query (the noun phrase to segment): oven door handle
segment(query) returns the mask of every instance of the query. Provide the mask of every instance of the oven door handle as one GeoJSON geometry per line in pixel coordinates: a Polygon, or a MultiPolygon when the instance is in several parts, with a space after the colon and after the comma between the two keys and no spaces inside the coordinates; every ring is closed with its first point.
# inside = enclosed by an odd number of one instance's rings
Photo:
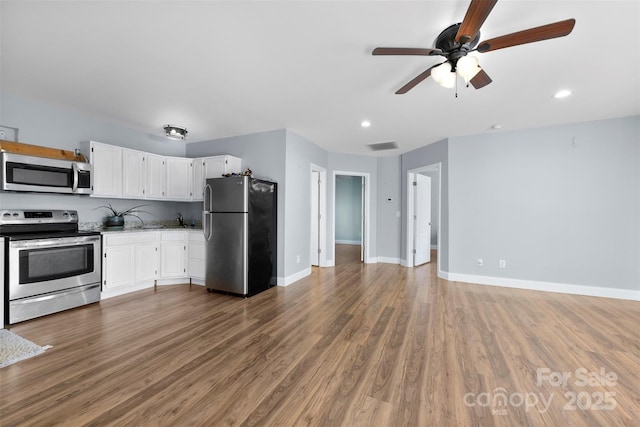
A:
{"type": "Polygon", "coordinates": [[[100,236],[84,236],[82,237],[78,237],[47,239],[24,240],[10,241],[9,246],[10,249],[19,249],[42,248],[51,248],[65,246],[77,246],[98,243],[100,242],[100,236]]]}

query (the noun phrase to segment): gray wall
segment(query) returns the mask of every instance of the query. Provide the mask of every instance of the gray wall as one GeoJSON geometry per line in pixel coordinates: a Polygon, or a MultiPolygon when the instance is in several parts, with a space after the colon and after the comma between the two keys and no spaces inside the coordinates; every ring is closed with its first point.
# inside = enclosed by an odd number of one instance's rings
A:
{"type": "Polygon", "coordinates": [[[406,201],[407,187],[406,183],[408,171],[438,163],[441,163],[441,178],[442,176],[441,189],[442,193],[441,200],[441,212],[442,214],[440,228],[441,233],[438,237],[440,240],[440,251],[438,254],[440,264],[440,268],[444,271],[449,271],[449,177],[449,155],[448,140],[445,139],[410,152],[406,153],[401,156],[401,198],[402,214],[401,237],[401,256],[403,260],[407,260],[406,247],[406,232],[407,226],[406,221],[407,199],[406,201]]]}
{"type": "Polygon", "coordinates": [[[186,144],[186,156],[192,158],[226,154],[241,157],[243,170],[247,168],[251,169],[255,177],[269,179],[278,183],[278,231],[277,235],[278,241],[277,266],[278,276],[283,277],[285,269],[284,265],[285,255],[284,251],[285,243],[285,231],[284,227],[286,183],[285,185],[286,131],[283,129],[272,131],[186,144]]]}
{"type": "Polygon", "coordinates": [[[402,220],[398,213],[402,211],[401,204],[401,156],[392,156],[390,157],[379,157],[377,161],[378,171],[378,192],[377,196],[378,204],[377,216],[378,222],[378,226],[376,231],[377,245],[377,255],[378,259],[382,259],[387,258],[391,261],[397,262],[401,257],[401,224],[402,220]]]}
{"type": "MultiPolygon", "coordinates": [[[[185,156],[185,144],[156,135],[152,135],[82,113],[21,98],[5,93],[0,93],[0,125],[19,128],[19,141],[25,143],[68,150],[82,148],[84,154],[88,156],[88,140],[96,140],[102,142],[164,155],[185,156]]],[[[97,206],[111,203],[118,208],[127,208],[143,203],[150,214],[140,214],[144,220],[167,220],[177,218],[176,212],[181,211],[188,220],[193,216],[189,204],[180,203],[132,200],[118,200],[95,198],[81,196],[22,193],[0,193],[0,208],[29,209],[78,209],[80,222],[101,222],[105,215],[105,211],[97,206]]],[[[126,221],[137,221],[134,217],[126,221]]],[[[158,135],[163,132],[159,128],[158,135]]]]}
{"type": "Polygon", "coordinates": [[[297,273],[303,272],[310,268],[311,263],[310,256],[311,214],[311,163],[326,168],[327,164],[327,152],[316,145],[308,141],[287,129],[286,134],[286,190],[285,233],[285,277],[289,277],[297,273]],[[300,262],[296,261],[300,256],[300,262]]]}
{"type": "Polygon", "coordinates": [[[337,175],[336,179],[335,198],[336,202],[335,223],[335,235],[336,243],[343,242],[343,243],[360,244],[362,237],[361,231],[362,205],[362,182],[363,178],[358,176],[349,176],[337,175]]]}
{"type": "MultiPolygon", "coordinates": [[[[19,142],[69,150],[76,148],[83,148],[88,141],[93,140],[101,142],[168,156],[185,156],[185,143],[164,138],[162,127],[158,127],[157,134],[151,134],[130,128],[121,123],[116,123],[77,111],[13,96],[2,92],[0,98],[1,109],[0,124],[19,128],[19,142]]],[[[85,149],[83,153],[88,157],[88,153],[85,149]]]]}
{"type": "Polygon", "coordinates": [[[271,131],[188,144],[186,152],[188,157],[199,157],[222,154],[229,154],[242,158],[242,169],[250,168],[254,176],[269,179],[278,182],[278,277],[282,279],[308,269],[310,265],[309,253],[310,243],[310,185],[311,163],[325,168],[327,164],[327,153],[319,147],[288,130],[282,129],[271,131]],[[300,257],[300,263],[296,260],[300,257]]]}
{"type": "Polygon", "coordinates": [[[449,272],[593,286],[632,289],[639,289],[640,231],[640,147],[639,116],[562,126],[453,138],[449,138],[449,223],[450,235],[449,272]],[[498,268],[498,259],[506,259],[507,269],[498,268]],[[484,258],[484,267],[476,266],[476,258],[484,258]]]}

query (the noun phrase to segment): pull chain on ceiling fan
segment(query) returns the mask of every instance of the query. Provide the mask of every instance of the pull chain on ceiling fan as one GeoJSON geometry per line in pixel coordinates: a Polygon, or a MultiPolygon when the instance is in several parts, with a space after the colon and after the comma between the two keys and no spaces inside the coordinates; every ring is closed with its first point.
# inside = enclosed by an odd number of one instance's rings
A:
{"type": "Polygon", "coordinates": [[[498,0],[472,0],[462,22],[450,26],[441,32],[435,41],[433,49],[425,48],[408,48],[378,47],[373,50],[372,55],[406,55],[429,56],[442,56],[446,58],[444,62],[432,66],[411,80],[394,93],[399,94],[404,94],[430,76],[441,86],[451,88],[455,86],[458,76],[462,77],[468,87],[470,83],[475,89],[479,89],[491,83],[492,79],[480,66],[475,56],[467,56],[471,52],[475,51],[482,53],[539,41],[566,36],[574,29],[575,19],[569,19],[505,35],[480,42],[480,29],[498,0]]]}

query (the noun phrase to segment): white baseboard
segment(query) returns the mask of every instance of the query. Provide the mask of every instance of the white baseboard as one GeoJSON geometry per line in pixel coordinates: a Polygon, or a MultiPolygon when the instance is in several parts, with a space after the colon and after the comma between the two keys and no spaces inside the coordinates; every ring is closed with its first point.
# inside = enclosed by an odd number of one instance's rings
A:
{"type": "Polygon", "coordinates": [[[400,259],[400,265],[404,267],[409,267],[409,262],[405,259],[400,259]]]}
{"type": "Polygon", "coordinates": [[[159,286],[171,285],[180,284],[188,284],[189,282],[189,278],[187,277],[184,277],[180,278],[175,278],[161,279],[157,279],[156,284],[159,286]]]}
{"type": "Polygon", "coordinates": [[[287,286],[301,279],[310,275],[311,273],[311,266],[305,269],[286,277],[277,277],[277,286],[287,286]]]}
{"type": "Polygon", "coordinates": [[[107,299],[113,297],[122,295],[137,291],[154,287],[154,282],[152,281],[136,284],[132,286],[128,286],[104,291],[101,292],[101,300],[107,299]]]}
{"type": "Polygon", "coordinates": [[[430,247],[432,250],[436,250],[438,249],[438,245],[437,244],[435,245],[432,244],[430,247]]]}
{"type": "Polygon", "coordinates": [[[486,276],[479,276],[466,274],[452,273],[442,271],[437,275],[446,280],[484,285],[551,292],[600,297],[640,301],[640,290],[600,287],[570,284],[547,282],[486,276]]]}
{"type": "Polygon", "coordinates": [[[326,260],[325,265],[322,266],[324,267],[335,267],[335,260],[326,260]]]}
{"type": "Polygon", "coordinates": [[[381,263],[397,264],[401,264],[401,262],[400,258],[384,257],[379,257],[381,256],[377,257],[377,261],[381,263]]]}
{"type": "Polygon", "coordinates": [[[335,240],[335,243],[338,244],[342,244],[357,245],[361,245],[361,241],[359,240],[335,240]]]}

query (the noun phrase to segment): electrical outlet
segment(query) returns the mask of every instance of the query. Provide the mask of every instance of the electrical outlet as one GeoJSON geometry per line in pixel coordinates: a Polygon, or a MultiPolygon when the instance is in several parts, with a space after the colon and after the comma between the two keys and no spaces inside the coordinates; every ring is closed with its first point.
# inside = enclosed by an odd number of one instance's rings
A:
{"type": "Polygon", "coordinates": [[[477,265],[479,266],[483,266],[483,260],[482,258],[478,258],[477,261],[477,265]]]}
{"type": "Polygon", "coordinates": [[[500,259],[499,262],[499,268],[503,268],[502,269],[506,268],[506,260],[502,259],[500,259]]]}
{"type": "Polygon", "coordinates": [[[300,263],[300,255],[297,255],[296,260],[297,263],[300,263]]]}

